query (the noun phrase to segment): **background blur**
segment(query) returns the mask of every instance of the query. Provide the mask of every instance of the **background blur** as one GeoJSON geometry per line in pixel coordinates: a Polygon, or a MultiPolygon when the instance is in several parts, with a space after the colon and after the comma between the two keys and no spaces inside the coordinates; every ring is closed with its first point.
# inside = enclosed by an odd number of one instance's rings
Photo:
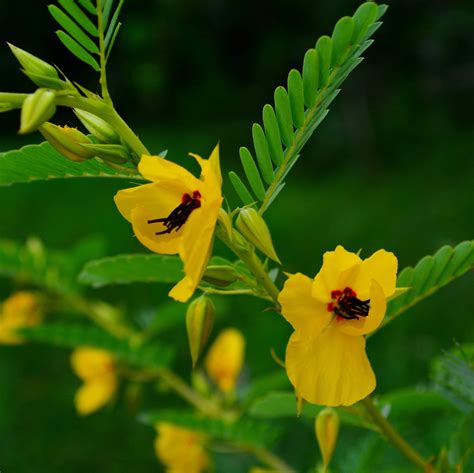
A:
{"type": "MultiPolygon", "coordinates": [[[[471,1],[400,0],[391,3],[383,24],[360,66],[345,83],[328,116],[307,145],[285,188],[267,215],[276,248],[288,272],[301,271],[313,276],[320,267],[322,253],[339,244],[367,256],[380,247],[397,253],[402,268],[443,246],[472,238],[473,223],[474,79],[474,12],[471,1]]],[[[168,148],[170,158],[183,162],[189,150],[206,156],[220,139],[224,172],[238,168],[238,146],[251,144],[251,123],[261,120],[262,105],[273,100],[274,87],[284,83],[291,67],[301,68],[304,53],[321,34],[330,34],[337,19],[354,12],[360,2],[352,0],[226,0],[128,0],[121,15],[124,23],[110,63],[109,74],[112,95],[119,111],[155,153],[168,148]]],[[[70,372],[67,352],[59,349],[34,345],[20,348],[0,347],[0,467],[2,473],[107,471],[113,473],[161,471],[152,449],[154,433],[135,419],[121,404],[82,420],[74,414],[72,399],[79,382],[70,372]]],[[[38,183],[0,188],[0,237],[22,241],[34,234],[49,247],[66,249],[92,233],[105,239],[108,254],[146,252],[133,237],[129,224],[121,218],[112,201],[113,194],[128,183],[89,179],[38,183]]],[[[443,350],[474,339],[472,274],[446,287],[370,340],[368,351],[378,378],[378,392],[429,381],[430,360],[443,350]]],[[[88,67],[72,58],[54,36],[56,26],[46,9],[47,2],[3,0],[0,21],[0,91],[31,92],[34,86],[22,75],[4,40],[60,66],[67,76],[93,89],[95,78],[88,67]]],[[[247,376],[252,379],[277,368],[268,353],[271,345],[282,355],[290,328],[272,313],[262,311],[265,305],[250,299],[233,299],[232,310],[220,312],[216,327],[237,326],[247,335],[247,376]]],[[[138,285],[89,292],[94,296],[136,307],[154,306],[164,301],[167,288],[138,285]]],[[[310,425],[294,424],[280,451],[290,461],[313,463],[318,455],[310,425]]],[[[0,115],[0,153],[39,140],[40,136],[17,137],[19,113],[0,115]]],[[[190,366],[184,324],[172,339],[182,348],[177,362],[186,377],[190,366]]],[[[358,445],[360,430],[343,433],[351,447],[358,445]]],[[[11,288],[10,281],[0,280],[2,298],[11,288]]],[[[72,122],[72,117],[62,111],[54,122],[72,122]]],[[[248,458],[239,467],[228,465],[222,471],[243,471],[248,458]]],[[[237,203],[230,185],[226,194],[237,203]]],[[[176,402],[172,397],[154,403],[176,402]]],[[[393,467],[392,472],[411,470],[393,467]]]]}

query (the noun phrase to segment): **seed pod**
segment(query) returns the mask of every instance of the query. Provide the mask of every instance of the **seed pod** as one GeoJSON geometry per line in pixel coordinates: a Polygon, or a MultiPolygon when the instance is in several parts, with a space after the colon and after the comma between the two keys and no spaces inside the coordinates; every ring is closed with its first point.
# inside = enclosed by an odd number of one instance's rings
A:
{"type": "Polygon", "coordinates": [[[259,213],[253,208],[245,208],[240,210],[236,223],[237,228],[241,234],[257,248],[270,258],[279,263],[280,261],[273,246],[270,232],[265,222],[259,213]]]}
{"type": "Polygon", "coordinates": [[[74,109],[74,113],[89,132],[97,138],[100,142],[105,143],[120,143],[120,137],[110,125],[105,121],[91,113],[82,110],[74,109]]]}
{"type": "Polygon", "coordinates": [[[207,267],[202,278],[206,282],[215,286],[222,287],[226,287],[238,280],[239,276],[236,270],[232,266],[224,265],[212,265],[207,267]]]}
{"type": "Polygon", "coordinates": [[[55,95],[51,90],[39,88],[32,94],[28,95],[23,104],[21,112],[21,120],[19,134],[25,134],[30,133],[34,131],[53,116],[56,110],[55,99],[55,95]]]}
{"type": "Polygon", "coordinates": [[[330,461],[336,445],[338,434],[340,421],[337,412],[333,409],[329,408],[325,408],[317,415],[315,423],[316,438],[320,449],[324,465],[327,466],[330,461]]]}
{"type": "Polygon", "coordinates": [[[205,346],[211,332],[215,316],[215,307],[211,300],[205,296],[201,296],[193,301],[188,307],[186,315],[186,324],[191,355],[192,359],[193,367],[196,365],[197,361],[205,346]]]}
{"type": "Polygon", "coordinates": [[[128,161],[131,157],[130,153],[127,148],[121,145],[115,144],[90,144],[86,143],[81,146],[94,153],[94,155],[106,161],[118,164],[122,164],[128,161]]]}
{"type": "MultiPolygon", "coordinates": [[[[32,74],[34,76],[40,76],[47,77],[51,79],[59,79],[58,72],[55,67],[39,58],[17,47],[10,43],[7,43],[13,53],[17,59],[19,63],[23,66],[24,71],[26,75],[32,74]]],[[[37,84],[41,86],[43,84],[37,84]]]]}
{"type": "Polygon", "coordinates": [[[51,123],[45,123],[38,129],[42,134],[53,147],[66,158],[75,162],[81,162],[95,156],[94,152],[85,148],[82,144],[92,144],[89,138],[81,132],[75,128],[71,128],[67,126],[62,127],[51,123]]]}

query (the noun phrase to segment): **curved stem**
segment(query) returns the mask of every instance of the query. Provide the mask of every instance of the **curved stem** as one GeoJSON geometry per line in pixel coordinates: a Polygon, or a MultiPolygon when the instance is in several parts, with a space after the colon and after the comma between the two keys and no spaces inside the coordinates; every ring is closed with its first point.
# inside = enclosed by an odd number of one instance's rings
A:
{"type": "Polygon", "coordinates": [[[382,414],[369,397],[368,397],[361,401],[361,402],[367,412],[373,421],[380,429],[380,430],[389,442],[397,449],[411,462],[418,467],[422,471],[426,473],[432,473],[433,469],[430,463],[424,460],[421,456],[395,429],[392,425],[382,414]]]}
{"type": "Polygon", "coordinates": [[[263,463],[270,467],[273,471],[281,473],[296,473],[296,470],[295,470],[281,459],[270,451],[262,447],[258,447],[253,445],[247,444],[234,444],[239,450],[253,454],[257,458],[263,463]]]}

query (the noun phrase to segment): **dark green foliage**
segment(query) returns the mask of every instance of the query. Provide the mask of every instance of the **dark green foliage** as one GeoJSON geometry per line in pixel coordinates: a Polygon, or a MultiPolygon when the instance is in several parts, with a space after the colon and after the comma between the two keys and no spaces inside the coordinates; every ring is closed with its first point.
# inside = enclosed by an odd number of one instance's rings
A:
{"type": "Polygon", "coordinates": [[[40,342],[67,348],[73,348],[86,346],[93,347],[105,350],[113,354],[116,359],[132,365],[147,368],[160,368],[166,366],[171,362],[173,351],[170,347],[163,343],[154,341],[153,344],[136,344],[124,339],[119,339],[102,330],[97,327],[82,324],[62,323],[56,323],[52,324],[46,324],[35,327],[21,329],[20,333],[25,338],[31,341],[40,342]]]}

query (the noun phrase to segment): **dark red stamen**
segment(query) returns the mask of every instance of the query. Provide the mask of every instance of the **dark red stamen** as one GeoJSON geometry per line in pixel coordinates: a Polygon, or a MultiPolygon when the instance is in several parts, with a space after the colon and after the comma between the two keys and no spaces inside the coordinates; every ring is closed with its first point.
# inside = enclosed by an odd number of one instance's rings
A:
{"type": "Polygon", "coordinates": [[[331,291],[331,296],[332,302],[328,303],[327,310],[334,313],[336,315],[347,320],[359,319],[359,316],[367,317],[370,309],[370,300],[361,301],[357,296],[356,292],[347,286],[343,291],[337,290],[331,291]]]}
{"type": "Polygon", "coordinates": [[[201,194],[197,189],[191,194],[185,193],[182,197],[181,202],[167,217],[150,220],[148,220],[148,224],[161,223],[167,228],[165,230],[154,233],[158,235],[171,233],[175,229],[177,232],[186,222],[193,210],[201,207],[201,194]]]}

